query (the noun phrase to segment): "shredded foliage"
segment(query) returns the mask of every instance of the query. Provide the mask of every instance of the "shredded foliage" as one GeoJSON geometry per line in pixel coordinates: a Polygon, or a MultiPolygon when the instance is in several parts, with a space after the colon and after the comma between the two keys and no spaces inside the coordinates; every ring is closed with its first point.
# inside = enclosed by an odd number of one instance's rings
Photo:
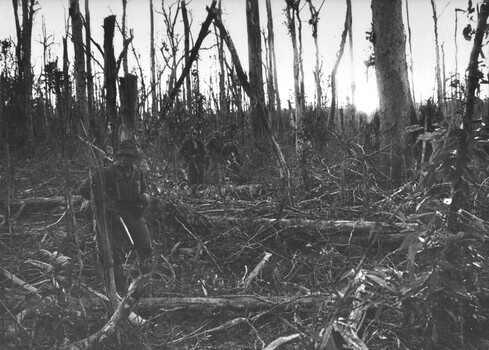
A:
{"type": "MultiPolygon", "coordinates": [[[[286,149],[292,174],[291,202],[282,200],[279,181],[268,176],[273,170],[244,165],[241,175],[226,168],[222,187],[207,186],[193,194],[180,173],[163,170],[174,166],[152,149],[147,149],[147,164],[153,187],[153,198],[148,220],[155,244],[156,268],[135,312],[148,321],[140,326],[127,322],[119,323],[114,334],[93,347],[103,349],[180,349],[197,348],[220,349],[332,349],[345,347],[355,349],[484,349],[488,347],[489,288],[487,252],[488,213],[486,199],[489,194],[486,152],[479,141],[485,139],[482,133],[470,142],[471,160],[463,173],[470,195],[470,206],[459,213],[456,233],[447,229],[447,217],[450,208],[451,188],[455,158],[453,133],[441,127],[418,138],[431,144],[431,155],[401,187],[387,190],[379,185],[380,176],[375,169],[375,136],[366,127],[363,135],[328,134],[324,144],[307,143],[305,153],[296,157],[292,149],[286,149]],[[255,267],[257,272],[250,281],[244,282],[255,267]],[[180,298],[180,304],[171,304],[170,298],[180,298]],[[344,226],[328,226],[331,220],[344,226]]],[[[103,298],[103,285],[100,280],[95,239],[90,215],[76,203],[76,232],[70,232],[70,214],[64,205],[46,207],[29,203],[29,198],[62,196],[64,159],[44,149],[29,161],[12,159],[11,198],[24,200],[26,204],[11,208],[18,216],[1,226],[1,257],[0,298],[1,318],[0,343],[7,349],[48,349],[65,346],[88,337],[102,329],[111,316],[103,298]]],[[[73,154],[69,165],[71,182],[66,185],[73,190],[87,174],[82,154],[73,154]]],[[[129,277],[138,277],[135,255],[130,253],[125,268],[129,277]]]]}

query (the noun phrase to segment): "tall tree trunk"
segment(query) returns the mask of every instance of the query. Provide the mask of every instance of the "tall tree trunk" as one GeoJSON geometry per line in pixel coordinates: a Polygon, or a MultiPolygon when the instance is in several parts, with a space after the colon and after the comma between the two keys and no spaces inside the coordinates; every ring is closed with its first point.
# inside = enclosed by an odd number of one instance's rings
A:
{"type": "Polygon", "coordinates": [[[90,127],[88,119],[88,106],[86,90],[85,53],[83,39],[83,22],[79,7],[79,0],[70,0],[70,7],[69,11],[72,24],[72,40],[74,47],[74,61],[75,59],[74,67],[75,87],[77,103],[77,113],[82,126],[83,135],[88,135],[90,127]]]}
{"type": "Polygon", "coordinates": [[[412,39],[412,36],[410,23],[409,8],[409,3],[408,5],[409,0],[405,0],[406,14],[406,18],[408,33],[409,55],[409,70],[411,74],[411,92],[414,106],[416,101],[415,97],[414,80],[414,75],[413,71],[414,67],[413,60],[412,39]]]}
{"type": "Polygon", "coordinates": [[[442,86],[443,106],[444,115],[447,115],[446,108],[447,108],[447,104],[445,102],[447,97],[446,92],[446,82],[447,80],[446,75],[445,52],[444,48],[444,44],[442,44],[440,48],[441,48],[441,70],[442,86]]]}
{"type": "Polygon", "coordinates": [[[272,65],[274,81],[275,90],[276,98],[276,104],[277,102],[276,108],[280,113],[281,109],[281,102],[280,93],[278,87],[278,77],[276,60],[275,39],[274,31],[273,26],[273,18],[271,9],[271,5],[269,4],[266,6],[270,7],[270,17],[272,17],[269,36],[270,44],[270,49],[272,61],[272,65]]]}
{"type": "MultiPolygon", "coordinates": [[[[186,66],[189,62],[190,48],[190,27],[186,5],[186,2],[182,0],[181,5],[182,13],[182,17],[184,25],[184,55],[185,59],[184,60],[186,66]]],[[[190,112],[192,111],[192,92],[191,75],[187,75],[185,79],[186,93],[186,101],[187,111],[190,112]]]]}
{"type": "Polygon", "coordinates": [[[294,129],[295,147],[297,153],[300,149],[300,142],[298,134],[299,129],[302,122],[304,101],[304,96],[301,87],[303,84],[303,78],[301,74],[302,70],[301,68],[302,64],[302,54],[299,47],[298,47],[296,27],[296,13],[298,13],[299,9],[300,0],[286,0],[287,5],[286,10],[288,32],[291,37],[293,52],[293,63],[294,85],[295,110],[293,115],[292,126],[294,129]]]}
{"type": "Polygon", "coordinates": [[[158,98],[157,100],[156,77],[156,71],[155,54],[154,31],[154,15],[153,0],[150,0],[150,67],[151,71],[150,80],[151,84],[152,104],[152,112],[154,116],[158,109],[157,104],[158,98]]]}
{"type": "MultiPolygon", "coordinates": [[[[178,37],[179,35],[175,29],[177,20],[179,16],[180,7],[177,8],[173,17],[171,17],[172,13],[170,8],[169,10],[165,9],[163,1],[162,6],[162,13],[166,30],[166,35],[167,41],[164,42],[168,44],[160,50],[162,54],[165,61],[166,67],[170,69],[169,77],[167,81],[167,86],[168,90],[172,90],[176,83],[178,66],[179,60],[177,56],[179,49],[178,37]]],[[[198,73],[198,68],[194,69],[198,73]]],[[[196,78],[199,78],[197,73],[196,78]]],[[[198,62],[195,63],[198,65],[198,62]]]]}
{"type": "Polygon", "coordinates": [[[465,115],[463,122],[464,130],[471,131],[479,126],[473,124],[475,102],[476,98],[475,93],[479,86],[479,58],[481,51],[482,42],[487,25],[487,21],[489,13],[489,0],[484,0],[483,4],[481,4],[479,14],[477,26],[474,38],[473,46],[471,51],[467,70],[468,74],[467,83],[467,91],[465,115]]]}
{"type": "Polygon", "coordinates": [[[318,109],[322,107],[322,97],[321,76],[318,41],[318,29],[319,13],[323,4],[324,4],[324,0],[319,10],[316,10],[311,0],[307,0],[309,7],[311,15],[311,20],[310,18],[309,23],[312,27],[312,35],[314,40],[315,50],[315,63],[314,78],[316,90],[316,105],[318,109]]]}
{"type": "Polygon", "coordinates": [[[27,137],[27,141],[26,145],[28,150],[32,147],[34,140],[34,124],[33,119],[32,96],[33,75],[31,69],[31,54],[32,28],[33,24],[35,0],[22,0],[22,27],[20,24],[18,16],[18,0],[12,0],[15,18],[17,37],[16,55],[19,72],[19,84],[22,88],[20,105],[23,116],[26,123],[27,137]]]}
{"type": "Polygon", "coordinates": [[[135,134],[138,111],[137,77],[137,76],[128,73],[125,77],[120,79],[120,85],[119,89],[121,105],[120,111],[121,117],[120,140],[133,139],[135,134]]]}
{"type": "Polygon", "coordinates": [[[262,63],[262,53],[260,27],[259,8],[258,0],[246,0],[246,15],[247,21],[248,43],[249,71],[250,83],[251,87],[255,93],[257,101],[251,101],[251,112],[253,135],[259,142],[263,137],[265,129],[263,125],[263,120],[259,114],[261,112],[256,103],[264,103],[265,100],[263,86],[262,63]]]}
{"type": "Polygon", "coordinates": [[[372,10],[374,38],[375,67],[378,87],[381,143],[379,148],[388,150],[388,157],[383,157],[379,163],[379,169],[385,175],[392,185],[398,185],[402,183],[404,171],[411,166],[412,161],[408,151],[412,141],[405,131],[406,126],[415,123],[415,114],[409,87],[405,49],[405,41],[402,17],[402,2],[387,0],[372,0],[371,6],[372,10]]]}
{"type": "Polygon", "coordinates": [[[106,116],[110,134],[109,136],[110,140],[110,144],[114,147],[118,144],[118,129],[120,125],[117,112],[117,104],[116,100],[117,96],[116,75],[116,65],[113,42],[116,16],[112,15],[104,18],[104,72],[106,96],[106,116]]]}
{"type": "MultiPolygon", "coordinates": [[[[123,13],[122,14],[122,30],[123,42],[126,42],[127,36],[127,0],[122,0],[123,13]]],[[[126,53],[123,57],[123,67],[124,75],[125,77],[128,73],[128,57],[126,53]]]]}
{"type": "Polygon", "coordinates": [[[98,145],[103,145],[105,141],[100,131],[103,126],[100,120],[95,120],[94,111],[94,85],[92,69],[91,37],[91,19],[89,5],[89,0],[85,0],[85,23],[86,53],[87,93],[88,121],[89,120],[92,130],[95,135],[98,145]]]}
{"type": "Polygon", "coordinates": [[[349,30],[349,27],[351,15],[351,1],[347,0],[347,8],[345,21],[344,25],[344,29],[341,37],[340,48],[337,54],[336,61],[335,61],[331,75],[331,83],[332,95],[331,100],[330,115],[328,123],[329,129],[333,130],[335,126],[336,104],[336,92],[336,76],[338,68],[344,53],[344,49],[346,41],[346,37],[349,30]]]}
{"type": "MultiPolygon", "coordinates": [[[[223,40],[218,34],[217,44],[218,50],[219,72],[219,97],[220,107],[221,113],[228,114],[229,112],[229,104],[227,100],[225,81],[226,75],[225,61],[224,44],[223,40]]],[[[221,1],[219,1],[218,9],[221,13],[221,1]]],[[[216,27],[216,33],[218,30],[216,27]]]]}
{"type": "Polygon", "coordinates": [[[442,81],[440,63],[440,50],[438,38],[438,20],[436,8],[435,0],[431,0],[431,3],[433,15],[435,42],[436,66],[436,72],[437,94],[437,104],[438,109],[442,107],[443,101],[443,94],[442,81]]]}
{"type": "Polygon", "coordinates": [[[277,92],[278,87],[275,83],[275,79],[274,75],[276,72],[276,68],[274,64],[275,54],[274,34],[273,23],[273,17],[271,5],[270,0],[266,0],[267,22],[267,27],[268,35],[267,39],[268,45],[268,53],[267,57],[268,69],[267,88],[269,104],[269,108],[272,113],[276,110],[277,92]]]}
{"type": "Polygon", "coordinates": [[[24,89],[24,103],[28,124],[28,141],[31,146],[34,141],[34,114],[32,106],[32,94],[33,76],[31,64],[32,44],[32,30],[34,14],[34,10],[35,0],[22,0],[23,18],[23,31],[22,45],[23,57],[24,89]]]}
{"type": "MultiPolygon", "coordinates": [[[[459,80],[458,57],[458,43],[457,38],[459,34],[458,31],[458,12],[463,12],[463,10],[456,8],[455,11],[455,25],[454,36],[455,56],[455,71],[454,75],[456,80],[459,80]]],[[[458,82],[455,86],[455,98],[459,98],[458,94],[459,88],[459,84],[458,82]]]]}
{"type": "Polygon", "coordinates": [[[348,34],[349,43],[350,59],[351,82],[351,104],[353,107],[355,113],[356,107],[356,77],[354,59],[353,36],[353,31],[352,24],[353,26],[352,17],[352,9],[351,0],[347,0],[347,7],[350,7],[348,22],[348,29],[349,27],[348,34]]]}
{"type": "Polygon", "coordinates": [[[46,29],[45,20],[43,16],[42,23],[42,28],[43,38],[42,42],[43,48],[43,62],[42,73],[41,73],[44,77],[43,91],[44,95],[43,105],[44,121],[44,131],[46,140],[50,140],[50,135],[49,120],[51,95],[50,82],[47,71],[46,70],[48,65],[47,54],[48,49],[50,45],[48,41],[48,37],[46,29]]]}
{"type": "MultiPolygon", "coordinates": [[[[63,131],[62,133],[63,137],[72,133],[71,127],[72,123],[72,119],[70,113],[70,103],[71,89],[69,73],[69,67],[68,46],[67,37],[63,37],[63,83],[64,83],[62,91],[61,102],[61,107],[60,109],[61,113],[60,120],[63,127],[63,131]]],[[[63,146],[64,147],[68,146],[65,143],[63,146]]]]}
{"type": "Polygon", "coordinates": [[[4,220],[7,225],[9,234],[12,234],[11,212],[10,199],[11,201],[12,186],[10,154],[9,141],[9,131],[7,118],[4,112],[5,98],[4,72],[2,71],[0,74],[0,136],[3,141],[0,148],[6,153],[2,154],[4,161],[4,168],[3,172],[4,180],[4,187],[6,191],[6,201],[5,216],[4,220]]]}

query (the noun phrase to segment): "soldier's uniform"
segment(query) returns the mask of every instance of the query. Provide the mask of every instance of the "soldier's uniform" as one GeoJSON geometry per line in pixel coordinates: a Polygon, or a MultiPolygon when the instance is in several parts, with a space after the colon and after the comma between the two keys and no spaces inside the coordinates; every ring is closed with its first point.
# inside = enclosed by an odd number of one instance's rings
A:
{"type": "Polygon", "coordinates": [[[220,161],[223,144],[222,136],[220,132],[215,132],[214,136],[210,139],[206,146],[209,159],[209,165],[207,171],[208,177],[210,182],[216,185],[220,183],[221,176],[220,171],[220,161]]]}
{"type": "Polygon", "coordinates": [[[130,242],[121,219],[126,226],[134,242],[134,247],[143,265],[147,269],[151,265],[151,261],[153,249],[150,234],[144,216],[149,204],[149,196],[147,184],[142,170],[132,163],[138,158],[137,148],[133,141],[128,140],[121,143],[117,152],[115,164],[101,169],[90,178],[86,179],[79,188],[79,193],[86,199],[90,199],[90,183],[92,183],[94,196],[105,194],[107,228],[113,251],[114,269],[117,292],[124,293],[127,287],[127,280],[124,275],[122,266],[125,256],[123,248],[130,242]],[[104,187],[104,193],[100,192],[96,183],[102,183],[104,187]],[[125,163],[125,158],[133,158],[125,163]]]}
{"type": "Polygon", "coordinates": [[[201,141],[196,138],[196,132],[191,130],[190,138],[185,141],[182,145],[180,153],[183,157],[187,163],[188,167],[188,180],[193,189],[198,186],[204,184],[205,162],[205,150],[204,145],[201,141]]]}

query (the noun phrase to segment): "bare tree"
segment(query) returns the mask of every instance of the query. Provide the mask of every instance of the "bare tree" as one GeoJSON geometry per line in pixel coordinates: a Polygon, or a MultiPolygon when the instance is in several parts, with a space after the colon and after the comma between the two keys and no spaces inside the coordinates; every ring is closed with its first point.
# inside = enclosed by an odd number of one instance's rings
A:
{"type": "Polygon", "coordinates": [[[415,114],[409,87],[405,49],[405,41],[402,17],[402,2],[387,0],[372,0],[371,6],[372,10],[374,43],[375,63],[379,97],[379,102],[381,149],[389,150],[388,157],[384,157],[379,164],[380,169],[392,184],[397,185],[401,183],[403,172],[410,164],[410,158],[408,152],[409,146],[412,141],[405,132],[406,127],[415,122],[415,114]]]}
{"type": "Polygon", "coordinates": [[[475,127],[473,122],[475,102],[476,98],[475,93],[479,86],[480,75],[479,68],[479,58],[481,55],[481,50],[483,38],[485,34],[485,30],[487,26],[487,21],[489,13],[489,0],[484,0],[480,7],[477,27],[475,32],[473,46],[470,54],[469,63],[467,69],[467,91],[465,115],[463,122],[464,128],[466,130],[471,130],[475,127]]]}
{"type": "MultiPolygon", "coordinates": [[[[165,40],[160,50],[162,54],[165,65],[163,69],[170,68],[169,78],[167,84],[167,89],[172,90],[176,83],[177,77],[177,70],[180,62],[185,59],[184,55],[178,56],[180,41],[181,43],[181,36],[176,29],[177,27],[177,22],[180,17],[180,6],[176,6],[176,10],[173,14],[173,5],[169,6],[168,9],[162,3],[162,13],[166,31],[166,36],[167,40],[165,40]]],[[[197,90],[197,85],[193,87],[197,90]]]]}
{"type": "Polygon", "coordinates": [[[110,142],[114,147],[119,142],[117,132],[120,125],[117,113],[117,105],[116,100],[117,96],[116,75],[116,65],[113,42],[116,16],[112,15],[104,18],[104,78],[105,82],[104,84],[106,92],[106,112],[107,124],[109,125],[110,135],[110,142]]]}
{"type": "Polygon", "coordinates": [[[155,53],[154,30],[154,15],[153,0],[150,0],[150,57],[151,73],[150,78],[151,84],[152,106],[152,113],[154,114],[158,111],[157,104],[158,104],[156,82],[156,70],[155,53]]]}
{"type": "Polygon", "coordinates": [[[89,133],[88,108],[86,85],[85,54],[85,51],[83,39],[83,21],[79,6],[79,0],[70,0],[70,7],[69,11],[72,25],[72,40],[74,47],[75,62],[74,65],[75,89],[77,102],[77,114],[78,112],[80,117],[79,119],[82,123],[82,128],[85,133],[89,133]]]}
{"type": "Polygon", "coordinates": [[[119,136],[120,140],[134,139],[134,136],[136,128],[136,124],[138,113],[137,76],[131,74],[127,74],[122,78],[120,78],[120,85],[119,90],[121,105],[120,111],[121,119],[121,126],[119,136]]]}
{"type": "Polygon", "coordinates": [[[298,18],[300,0],[286,0],[287,7],[286,8],[286,12],[288,31],[291,37],[293,52],[293,63],[294,85],[295,108],[294,117],[291,123],[294,129],[295,135],[294,134],[295,140],[296,151],[300,151],[300,144],[298,136],[298,131],[302,122],[303,117],[304,105],[303,75],[302,62],[302,52],[298,42],[296,18],[298,18]]]}
{"type": "Polygon", "coordinates": [[[259,109],[259,115],[263,120],[263,124],[268,135],[274,152],[280,167],[280,175],[283,180],[285,180],[285,184],[286,190],[285,199],[289,199],[290,181],[290,173],[284,156],[273,132],[270,127],[270,122],[268,110],[265,108],[264,101],[257,98],[254,91],[249,83],[246,75],[243,70],[233,42],[229,34],[222,23],[219,12],[218,14],[215,9],[212,7],[207,9],[210,17],[212,18],[218,27],[231,55],[234,66],[236,69],[236,75],[246,93],[250,99],[259,109]]]}
{"type": "Polygon", "coordinates": [[[443,83],[441,74],[440,61],[440,48],[438,38],[438,20],[436,8],[435,0],[431,0],[431,3],[433,15],[434,30],[435,40],[436,65],[436,71],[437,93],[437,98],[438,108],[440,108],[443,102],[443,89],[442,85],[443,83]]]}
{"type": "Polygon", "coordinates": [[[280,94],[278,88],[278,79],[276,59],[275,40],[275,36],[273,22],[273,15],[270,0],[266,0],[267,20],[268,37],[269,59],[269,77],[273,80],[270,82],[271,86],[269,93],[270,106],[275,110],[275,101],[276,103],[276,110],[281,111],[281,103],[280,94]]]}
{"type": "Polygon", "coordinates": [[[31,69],[32,41],[32,29],[35,10],[34,11],[35,0],[22,0],[21,4],[22,8],[22,26],[20,23],[18,13],[19,0],[12,0],[14,12],[17,37],[16,55],[19,74],[18,78],[22,89],[20,105],[21,111],[26,121],[27,139],[27,146],[29,147],[33,144],[34,138],[34,129],[32,103],[33,74],[31,69]]]}
{"type": "Polygon", "coordinates": [[[344,49],[346,41],[347,34],[350,29],[349,27],[351,23],[351,1],[347,0],[347,8],[344,26],[344,29],[341,36],[340,48],[337,54],[336,61],[335,61],[331,75],[331,88],[332,92],[330,114],[328,124],[330,129],[333,129],[335,125],[336,105],[336,77],[338,68],[344,53],[344,49]]]}
{"type": "Polygon", "coordinates": [[[270,0],[266,0],[267,22],[267,30],[268,34],[265,40],[266,49],[267,75],[267,84],[268,104],[269,108],[272,112],[276,110],[276,101],[277,93],[275,82],[274,74],[275,72],[274,67],[275,47],[274,40],[273,19],[272,10],[270,0]]]}
{"type": "Polygon", "coordinates": [[[311,15],[311,20],[310,18],[309,23],[312,27],[312,35],[314,40],[315,50],[315,66],[314,75],[316,91],[316,105],[319,109],[322,105],[322,95],[321,76],[321,72],[319,56],[318,35],[318,30],[319,14],[323,5],[324,5],[324,0],[317,11],[312,2],[312,0],[305,0],[308,2],[311,15]]]}
{"type": "MultiPolygon", "coordinates": [[[[189,62],[190,46],[190,27],[186,5],[186,1],[182,1],[181,4],[182,18],[184,26],[184,60],[186,66],[189,62]]],[[[191,75],[187,75],[185,80],[186,100],[187,110],[190,111],[192,110],[192,92],[191,75]]]]}
{"type": "Polygon", "coordinates": [[[51,36],[47,36],[46,27],[44,16],[42,22],[42,30],[43,38],[42,36],[43,56],[43,64],[42,73],[44,76],[44,84],[43,88],[44,98],[43,108],[44,116],[44,131],[47,139],[49,139],[49,123],[48,119],[50,112],[49,108],[50,104],[51,96],[51,90],[49,86],[50,82],[47,70],[49,69],[48,64],[48,53],[49,47],[53,44],[50,41],[51,36]]]}
{"type": "Polygon", "coordinates": [[[487,26],[487,20],[489,16],[489,0],[484,0],[479,9],[477,25],[474,37],[467,70],[467,86],[466,103],[462,129],[457,129],[452,132],[452,136],[457,145],[457,151],[455,154],[455,163],[452,167],[455,174],[451,190],[452,198],[447,219],[448,228],[453,232],[459,232],[458,218],[460,209],[467,209],[469,204],[469,200],[468,196],[469,192],[468,185],[464,175],[467,170],[467,164],[470,158],[468,140],[471,133],[480,126],[480,122],[474,123],[474,110],[476,98],[475,94],[478,87],[480,78],[479,63],[479,58],[482,54],[481,49],[487,26]]]}
{"type": "Polygon", "coordinates": [[[413,71],[414,67],[413,60],[412,39],[411,27],[410,24],[409,5],[409,1],[405,0],[406,14],[406,19],[408,35],[407,35],[409,47],[409,68],[411,75],[411,92],[413,100],[413,104],[415,104],[415,98],[414,93],[415,95],[414,82],[414,75],[413,71]]]}
{"type": "Polygon", "coordinates": [[[350,7],[348,22],[348,29],[349,27],[348,34],[349,45],[350,59],[351,85],[351,103],[356,110],[356,81],[355,66],[354,59],[353,36],[353,28],[352,13],[352,9],[351,0],[347,0],[347,7],[350,7]]]}
{"type": "MultiPolygon", "coordinates": [[[[123,13],[122,14],[122,31],[123,41],[126,41],[127,37],[127,27],[126,29],[127,23],[127,0],[122,0],[123,13]]],[[[123,55],[123,67],[124,75],[125,77],[128,73],[128,59],[127,55],[123,55]]]]}
{"type": "MultiPolygon", "coordinates": [[[[263,86],[262,63],[262,53],[260,27],[259,8],[258,0],[246,0],[246,15],[247,21],[248,43],[249,73],[251,87],[255,93],[257,99],[263,104],[265,100],[263,86]]],[[[263,120],[259,114],[261,112],[256,104],[257,101],[251,101],[251,116],[252,120],[253,136],[259,139],[261,139],[264,134],[263,120]]]]}
{"type": "Polygon", "coordinates": [[[96,130],[93,130],[97,140],[101,144],[106,141],[101,138],[105,131],[100,131],[104,126],[99,119],[95,120],[94,111],[94,85],[92,67],[91,40],[91,18],[90,13],[89,0],[85,0],[85,27],[86,49],[86,71],[87,97],[88,119],[96,128],[96,130]]]}

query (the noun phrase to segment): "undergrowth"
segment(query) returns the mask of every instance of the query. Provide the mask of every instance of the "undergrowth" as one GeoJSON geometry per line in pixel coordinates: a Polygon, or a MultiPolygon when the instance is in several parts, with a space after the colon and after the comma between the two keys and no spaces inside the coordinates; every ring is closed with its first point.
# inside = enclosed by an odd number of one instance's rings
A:
{"type": "MultiPolygon", "coordinates": [[[[140,315],[149,321],[140,327],[122,321],[108,341],[93,346],[102,349],[263,349],[274,341],[283,340],[282,349],[332,349],[347,346],[354,349],[485,349],[488,345],[487,333],[489,310],[487,244],[487,175],[483,150],[477,142],[471,143],[470,153],[473,157],[463,175],[469,191],[470,206],[459,213],[456,232],[447,227],[453,177],[450,172],[455,155],[449,131],[440,127],[428,136],[433,148],[430,160],[402,187],[386,190],[379,186],[372,149],[358,138],[330,134],[327,153],[312,144],[304,159],[290,159],[293,201],[284,203],[273,185],[263,184],[255,189],[244,186],[242,192],[229,176],[221,191],[212,187],[204,188],[194,196],[179,176],[152,172],[153,200],[148,220],[153,235],[157,265],[143,298],[196,297],[251,297],[256,299],[286,297],[288,301],[271,307],[241,306],[230,301],[228,306],[210,307],[203,304],[139,308],[140,315]],[[337,234],[326,234],[300,225],[305,220],[325,221],[332,220],[367,221],[375,223],[365,236],[355,236],[353,230],[340,241],[337,234]],[[247,288],[244,281],[266,252],[272,255],[247,288]],[[393,224],[406,225],[397,237],[383,234],[382,227],[393,224]],[[296,225],[280,226],[280,220],[296,219],[296,225]],[[261,223],[263,217],[272,221],[261,223]]],[[[69,235],[69,214],[64,207],[43,208],[26,206],[10,224],[3,223],[1,237],[1,347],[8,349],[43,349],[60,348],[101,329],[110,316],[109,308],[96,293],[104,291],[99,276],[95,239],[90,217],[78,210],[75,232],[69,235]],[[27,283],[32,289],[14,279],[12,274],[27,283]]],[[[30,161],[12,160],[11,198],[51,197],[62,194],[64,159],[48,151],[30,161]]],[[[71,177],[68,186],[73,190],[86,174],[82,155],[78,154],[69,165],[71,177]]],[[[128,275],[136,276],[135,256],[129,255],[126,267],[128,275]]],[[[252,179],[248,168],[242,178],[252,179]]]]}

